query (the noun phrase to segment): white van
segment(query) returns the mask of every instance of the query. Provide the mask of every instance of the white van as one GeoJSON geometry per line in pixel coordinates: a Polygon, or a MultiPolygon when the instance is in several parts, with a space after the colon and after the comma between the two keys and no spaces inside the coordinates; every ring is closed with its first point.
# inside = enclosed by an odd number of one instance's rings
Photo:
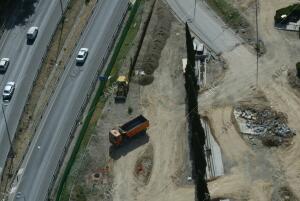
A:
{"type": "Polygon", "coordinates": [[[36,36],[37,38],[38,31],[38,27],[30,27],[28,31],[27,32],[27,39],[30,40],[35,40],[36,36]]]}

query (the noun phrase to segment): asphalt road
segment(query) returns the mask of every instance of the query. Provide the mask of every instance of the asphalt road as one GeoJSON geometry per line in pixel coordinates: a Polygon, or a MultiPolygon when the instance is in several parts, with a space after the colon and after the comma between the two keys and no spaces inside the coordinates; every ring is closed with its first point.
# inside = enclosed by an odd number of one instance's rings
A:
{"type": "MultiPolygon", "coordinates": [[[[10,57],[10,64],[6,73],[0,75],[0,90],[1,94],[7,81],[16,81],[16,90],[9,104],[3,104],[1,95],[0,103],[4,110],[7,119],[10,138],[14,139],[17,127],[33,83],[35,77],[41,65],[42,58],[46,51],[48,43],[49,43],[59,21],[61,17],[61,9],[59,0],[41,0],[37,2],[34,14],[28,18],[27,22],[24,25],[16,26],[12,29],[6,31],[0,41],[0,57],[10,57]],[[31,45],[27,45],[26,34],[27,31],[30,26],[39,26],[39,32],[35,42],[31,45]]],[[[0,127],[0,176],[1,176],[10,148],[9,140],[2,111],[0,109],[0,120],[1,118],[0,127]]],[[[68,0],[62,0],[63,8],[66,7],[68,0]]]]}
{"type": "Polygon", "coordinates": [[[209,7],[202,1],[197,0],[196,7],[195,6],[195,0],[167,0],[170,7],[178,18],[183,22],[188,22],[189,27],[194,33],[196,35],[209,47],[216,53],[221,53],[225,51],[228,51],[232,49],[240,43],[239,37],[233,33],[231,29],[230,29],[223,23],[221,19],[219,19],[209,7]]]}
{"type": "Polygon", "coordinates": [[[42,201],[46,199],[48,190],[51,186],[54,174],[62,156],[65,150],[65,145],[68,144],[69,137],[73,126],[78,119],[78,115],[81,111],[81,109],[88,97],[88,93],[91,88],[93,79],[97,73],[102,62],[106,57],[110,45],[127,9],[128,0],[99,0],[99,1],[92,17],[76,48],[58,85],[58,87],[51,100],[41,122],[28,152],[19,171],[21,172],[18,177],[18,181],[15,181],[14,186],[10,194],[9,200],[19,200],[15,198],[16,192],[21,192],[22,197],[31,201],[42,201]],[[89,54],[85,63],[83,66],[77,66],[75,62],[75,58],[80,47],[89,48],[89,54]]]}

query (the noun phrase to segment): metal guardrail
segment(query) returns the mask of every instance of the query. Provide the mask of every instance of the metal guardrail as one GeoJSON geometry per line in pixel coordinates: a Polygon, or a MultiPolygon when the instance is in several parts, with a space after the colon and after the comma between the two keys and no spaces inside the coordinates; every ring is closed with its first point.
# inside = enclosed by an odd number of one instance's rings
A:
{"type": "MultiPolygon", "coordinates": [[[[44,62],[51,43],[56,32],[58,28],[58,26],[61,22],[62,18],[58,21],[55,31],[52,34],[48,43],[46,49],[39,65],[40,67],[36,72],[33,83],[32,83],[31,87],[27,96],[27,102],[32,92],[34,86],[37,80],[37,78],[41,70],[41,67],[44,62]]],[[[13,181],[14,181],[20,168],[25,157],[27,152],[28,152],[30,146],[33,138],[29,141],[29,142],[27,147],[22,158],[20,163],[19,164],[16,172],[14,175],[12,180],[13,181]]],[[[43,116],[44,115],[40,115],[39,121],[33,126],[34,130],[34,132],[35,134],[39,123],[43,116]]],[[[48,100],[44,107],[42,114],[43,114],[48,105],[49,101],[48,100]]],[[[67,0],[67,4],[65,6],[64,11],[68,6],[68,4],[70,0],[67,0]]],[[[52,90],[50,98],[51,100],[52,94],[53,96],[55,90],[52,90]]],[[[22,112],[23,115],[25,108],[25,106],[24,105],[22,112]]],[[[20,125],[21,119],[21,117],[18,122],[18,125],[20,125]]],[[[14,136],[15,138],[16,134],[17,130],[16,129],[14,136]]],[[[11,183],[11,184],[12,186],[13,182],[11,183]]],[[[64,68],[65,70],[65,65],[64,68]]]]}
{"type": "MultiPolygon", "coordinates": [[[[58,192],[56,197],[56,201],[59,201],[63,189],[71,168],[76,158],[76,155],[80,147],[81,142],[83,138],[83,135],[85,131],[84,128],[87,128],[88,125],[90,120],[91,114],[94,110],[93,110],[97,103],[97,98],[100,98],[104,88],[104,84],[101,84],[96,94],[96,96],[93,101],[90,108],[89,113],[87,116],[88,119],[86,119],[79,135],[80,135],[77,141],[69,161],[66,168],[58,189],[58,192]]],[[[122,22],[125,18],[126,14],[128,10],[128,7],[127,7],[119,24],[117,28],[117,29],[113,35],[113,39],[110,44],[109,44],[104,57],[99,67],[104,66],[109,56],[109,53],[113,47],[113,43],[115,42],[118,33],[121,29],[122,22]]],[[[119,40],[119,42],[116,46],[116,48],[119,52],[119,50],[126,36],[126,33],[123,37],[123,32],[127,33],[135,15],[139,4],[138,2],[134,7],[132,12],[125,26],[122,34],[119,40]]],[[[99,69],[97,74],[95,74],[95,75],[93,83],[91,85],[90,90],[87,96],[86,100],[77,116],[79,118],[83,115],[84,109],[82,108],[85,108],[88,102],[88,97],[90,97],[94,88],[96,84],[97,79],[101,72],[99,69]]],[[[113,66],[112,65],[116,59],[116,55],[113,55],[105,74],[110,73],[113,66]]],[[[77,129],[77,124],[75,123],[73,127],[72,131],[70,133],[70,141],[74,135],[75,130],[76,130],[74,127],[75,125],[77,129]]],[[[63,164],[59,164],[55,174],[58,174],[58,171],[62,165],[63,164]]],[[[62,154],[61,158],[64,158],[66,154],[66,152],[62,154]]],[[[67,142],[66,146],[68,147],[70,143],[71,142],[67,142]]],[[[51,189],[53,187],[54,181],[52,181],[52,185],[51,189]]],[[[50,192],[48,189],[48,196],[50,195],[49,192],[50,192]]]]}
{"type": "MultiPolygon", "coordinates": [[[[56,88],[52,89],[51,94],[49,97],[48,101],[44,104],[40,117],[38,119],[32,127],[34,129],[34,133],[33,136],[34,136],[36,132],[40,122],[41,121],[46,110],[54,94],[56,89],[54,89],[56,88]]],[[[31,145],[33,137],[32,138],[28,144],[20,163],[19,164],[16,172],[13,177],[13,181],[14,181],[21,166],[23,161],[24,161],[26,154],[28,151],[31,145]]],[[[66,62],[63,67],[64,71],[61,72],[58,76],[56,81],[58,84],[59,80],[60,82],[61,76],[64,72],[68,63],[69,62],[66,62]]],[[[88,22],[94,13],[94,11],[96,7],[99,0],[97,0],[96,3],[92,9],[92,11],[89,16],[87,20],[88,22]]],[[[28,99],[32,91],[34,85],[36,81],[38,75],[40,71],[40,69],[39,68],[38,72],[35,77],[34,81],[27,99],[28,99]]],[[[68,61],[72,56],[72,52],[73,53],[77,46],[78,42],[76,42],[68,57],[68,61]]],[[[57,28],[55,32],[53,34],[50,41],[49,45],[48,44],[46,53],[48,52],[49,48],[48,48],[53,38],[54,35],[58,28],[58,26],[61,22],[61,19],[57,25],[57,28]]],[[[82,35],[88,23],[85,23],[83,28],[81,32],[80,31],[80,35],[82,35]]],[[[41,64],[43,63],[45,58],[46,58],[46,54],[45,54],[42,60],[41,64]]],[[[66,5],[66,9],[67,7],[69,5],[66,5]]],[[[24,111],[23,109],[23,111],[22,114],[24,111]]],[[[20,122],[19,120],[19,122],[18,125],[20,122]]]]}
{"type": "MultiPolygon", "coordinates": [[[[87,104],[96,84],[97,79],[101,72],[99,69],[97,73],[96,73],[88,94],[83,106],[81,108],[79,113],[77,114],[76,121],[72,128],[70,133],[70,137],[66,145],[65,146],[65,151],[61,157],[59,161],[59,165],[57,167],[53,176],[53,180],[51,184],[53,185],[57,177],[58,172],[61,167],[69,146],[70,145],[80,119],[83,114],[87,104]]],[[[38,127],[40,122],[41,121],[46,110],[55,92],[55,89],[53,89],[49,98],[47,102],[45,103],[40,116],[39,120],[37,121],[33,127],[34,129],[34,133],[36,133],[38,127]]],[[[107,48],[105,56],[100,65],[99,68],[104,66],[104,60],[107,60],[109,54],[108,54],[111,50],[113,46],[112,45],[115,41],[117,34],[121,27],[121,23],[120,22],[113,36],[113,39],[107,48]]],[[[32,142],[33,136],[26,149],[25,154],[24,154],[15,174],[14,173],[13,182],[22,164],[22,160],[23,162],[32,142]]],[[[40,65],[43,63],[46,57],[46,53],[48,52],[50,44],[57,29],[52,35],[49,44],[47,45],[47,49],[43,57],[40,65]]],[[[40,72],[40,68],[39,68],[35,76],[33,84],[30,90],[30,92],[27,98],[28,99],[32,91],[34,85],[36,81],[37,77],[40,72]]],[[[93,14],[99,0],[97,0],[87,20],[88,22],[93,15],[93,14]]],[[[81,35],[83,34],[85,29],[88,24],[89,23],[86,23],[83,28],[80,34],[81,35]]],[[[64,71],[62,71],[62,72],[58,77],[56,81],[59,82],[62,75],[64,71]]],[[[78,42],[76,42],[75,45],[71,51],[73,53],[75,48],[76,49],[78,42]]],[[[68,63],[67,61],[63,68],[65,70],[68,63]]],[[[123,15],[122,20],[125,17],[127,10],[126,11],[123,15]]],[[[69,54],[68,59],[72,58],[72,54],[69,54]]],[[[57,23],[57,27],[58,29],[58,26],[61,22],[61,20],[57,23]]],[[[51,193],[52,188],[53,186],[52,185],[50,192],[51,193]]],[[[22,112],[23,113],[25,108],[25,106],[22,112]]],[[[19,121],[18,125],[21,122],[19,121]]],[[[49,193],[49,189],[48,191],[48,195],[49,193]]],[[[66,7],[67,9],[67,4],[66,7]]]]}
{"type": "Polygon", "coordinates": [[[112,39],[108,45],[105,55],[99,65],[97,72],[94,77],[89,89],[84,102],[76,116],[76,120],[70,131],[69,138],[65,145],[64,150],[59,160],[59,162],[54,172],[54,175],[52,176],[52,180],[49,187],[48,192],[48,198],[50,197],[52,190],[56,180],[57,176],[62,165],[69,148],[70,145],[74,136],[76,130],[78,126],[79,121],[83,115],[87,105],[89,102],[90,98],[92,95],[94,90],[97,83],[98,78],[109,57],[109,54],[114,46],[114,44],[121,29],[123,20],[125,19],[126,14],[128,10],[128,7],[123,14],[122,18],[113,34],[112,39]]]}

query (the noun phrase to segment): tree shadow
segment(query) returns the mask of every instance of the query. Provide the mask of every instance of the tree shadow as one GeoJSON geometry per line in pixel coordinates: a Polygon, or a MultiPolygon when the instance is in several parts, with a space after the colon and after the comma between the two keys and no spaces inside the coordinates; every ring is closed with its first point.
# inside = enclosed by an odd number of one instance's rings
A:
{"type": "Polygon", "coordinates": [[[4,29],[8,30],[12,29],[16,26],[22,26],[26,24],[30,16],[34,14],[36,6],[38,0],[22,0],[24,1],[16,0],[12,0],[8,3],[7,7],[2,9],[3,14],[1,16],[1,20],[3,24],[4,22],[4,29]]]}
{"type": "Polygon", "coordinates": [[[110,157],[114,159],[114,160],[118,160],[121,156],[125,156],[126,155],[133,150],[149,142],[149,136],[145,133],[144,133],[131,138],[132,139],[129,139],[120,146],[119,147],[111,146],[109,148],[109,153],[110,157]]]}

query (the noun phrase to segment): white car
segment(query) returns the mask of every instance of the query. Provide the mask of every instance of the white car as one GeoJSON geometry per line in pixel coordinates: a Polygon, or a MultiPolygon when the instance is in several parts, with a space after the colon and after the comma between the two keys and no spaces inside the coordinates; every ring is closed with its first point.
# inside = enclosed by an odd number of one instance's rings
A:
{"type": "Polygon", "coordinates": [[[7,83],[4,88],[3,95],[3,101],[5,102],[9,102],[11,99],[15,89],[15,82],[7,82],[7,83]]]}
{"type": "Polygon", "coordinates": [[[76,63],[83,64],[85,61],[88,55],[88,48],[81,48],[78,53],[77,57],[76,58],[76,63]]]}
{"type": "Polygon", "coordinates": [[[36,36],[37,38],[38,31],[38,27],[33,26],[32,28],[31,26],[27,32],[27,39],[31,41],[35,40],[36,36]]]}
{"type": "Polygon", "coordinates": [[[0,61],[0,73],[5,73],[9,65],[10,60],[8,59],[10,58],[2,58],[0,61]]]}

